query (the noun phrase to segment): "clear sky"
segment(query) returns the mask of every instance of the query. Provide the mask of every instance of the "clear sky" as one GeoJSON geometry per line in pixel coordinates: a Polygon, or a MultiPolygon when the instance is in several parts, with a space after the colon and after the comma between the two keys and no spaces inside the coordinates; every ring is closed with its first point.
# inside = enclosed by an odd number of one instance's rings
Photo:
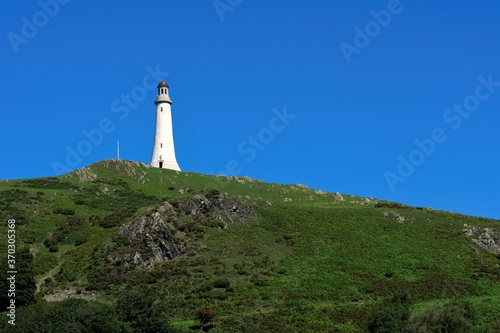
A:
{"type": "Polygon", "coordinates": [[[34,1],[0,0],[0,180],[51,176],[116,156],[116,144],[120,142],[121,158],[150,163],[154,133],[156,85],[161,78],[170,84],[177,160],[182,170],[202,173],[247,176],[269,182],[303,184],[315,188],[500,219],[500,1],[329,1],[254,1],[250,0],[114,1],[50,0],[34,1]]]}

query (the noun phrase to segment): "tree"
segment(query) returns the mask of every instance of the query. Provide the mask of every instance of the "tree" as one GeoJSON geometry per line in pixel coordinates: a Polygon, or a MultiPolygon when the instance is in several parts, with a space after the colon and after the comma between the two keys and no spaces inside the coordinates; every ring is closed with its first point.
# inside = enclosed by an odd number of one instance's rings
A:
{"type": "Polygon", "coordinates": [[[34,295],[36,291],[36,284],[34,279],[33,262],[33,257],[28,248],[20,248],[15,255],[15,264],[14,269],[7,266],[8,262],[6,256],[2,260],[2,269],[0,272],[0,286],[1,290],[0,299],[0,305],[1,309],[5,309],[8,305],[11,299],[15,299],[16,303],[15,302],[16,307],[34,303],[34,295]],[[9,296],[10,285],[12,280],[8,279],[13,275],[6,272],[14,270],[18,272],[12,277],[15,279],[15,290],[11,289],[15,292],[15,298],[12,294],[9,296]]]}
{"type": "Polygon", "coordinates": [[[134,333],[169,333],[174,331],[170,325],[168,319],[165,314],[165,310],[159,301],[158,297],[148,290],[140,291],[133,289],[134,290],[124,292],[119,298],[116,304],[116,310],[120,319],[125,322],[129,322],[132,328],[134,333]]]}
{"type": "Polygon", "coordinates": [[[395,294],[389,298],[383,300],[372,307],[367,322],[367,330],[371,333],[391,333],[402,332],[410,315],[410,309],[413,304],[412,298],[407,292],[395,294]]]}
{"type": "Polygon", "coordinates": [[[200,323],[200,330],[203,331],[204,327],[210,325],[208,324],[212,324],[216,317],[216,311],[212,308],[208,306],[201,306],[196,313],[196,316],[200,323]]]}

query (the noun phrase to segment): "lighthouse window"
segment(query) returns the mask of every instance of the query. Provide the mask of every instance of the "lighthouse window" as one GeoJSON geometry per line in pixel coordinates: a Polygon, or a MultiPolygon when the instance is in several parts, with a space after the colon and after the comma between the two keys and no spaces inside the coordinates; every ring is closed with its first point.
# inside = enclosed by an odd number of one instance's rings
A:
{"type": "Polygon", "coordinates": [[[163,107],[161,107],[161,113],[163,111],[163,107]]]}
{"type": "Polygon", "coordinates": [[[160,145],[160,148],[162,148],[162,142],[160,145]]]}

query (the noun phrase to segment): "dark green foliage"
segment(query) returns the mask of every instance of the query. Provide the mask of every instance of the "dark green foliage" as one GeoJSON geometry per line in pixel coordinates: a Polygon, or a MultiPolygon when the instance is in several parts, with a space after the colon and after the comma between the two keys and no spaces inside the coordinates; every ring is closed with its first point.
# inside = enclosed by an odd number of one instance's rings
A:
{"type": "Polygon", "coordinates": [[[49,248],[49,252],[54,253],[59,251],[59,247],[56,245],[50,245],[49,248]]]}
{"type": "Polygon", "coordinates": [[[129,322],[132,328],[134,333],[165,333],[174,332],[170,325],[163,306],[159,302],[159,298],[152,292],[147,289],[142,290],[132,289],[133,290],[128,290],[121,294],[116,303],[116,310],[119,318],[123,321],[129,322]]]}
{"type": "Polygon", "coordinates": [[[53,212],[54,214],[65,215],[73,215],[75,214],[75,210],[73,209],[60,208],[56,208],[53,212]]]}
{"type": "Polygon", "coordinates": [[[489,333],[500,333],[500,319],[497,319],[495,323],[493,324],[489,333]]]}
{"type": "Polygon", "coordinates": [[[473,306],[468,302],[458,301],[454,301],[440,307],[428,310],[410,320],[406,328],[405,333],[446,333],[450,332],[457,333],[470,333],[474,332],[474,325],[477,320],[477,313],[473,306]]]}
{"type": "MultiPolygon", "coordinates": [[[[104,304],[93,301],[87,301],[79,299],[71,299],[60,302],[54,303],[42,303],[28,306],[23,308],[17,309],[15,332],[22,333],[85,333],[130,333],[132,332],[128,324],[121,322],[117,319],[116,314],[112,307],[104,304]]],[[[5,321],[8,317],[3,315],[0,324],[0,332],[11,332],[12,326],[5,321]]]]}
{"type": "Polygon", "coordinates": [[[373,306],[367,321],[367,330],[371,333],[393,333],[402,332],[405,325],[410,315],[410,309],[413,303],[412,298],[408,293],[398,293],[389,298],[383,300],[373,306]]]}
{"type": "Polygon", "coordinates": [[[216,317],[216,312],[212,307],[206,306],[201,306],[196,313],[196,317],[198,320],[200,324],[200,326],[203,332],[203,327],[213,323],[216,317]]]}
{"type": "Polygon", "coordinates": [[[230,287],[230,281],[226,278],[219,278],[214,281],[213,286],[215,288],[222,288],[226,289],[230,287]]]}
{"type": "Polygon", "coordinates": [[[29,304],[34,301],[34,294],[36,291],[36,286],[34,278],[33,263],[33,256],[27,247],[18,251],[16,263],[18,273],[16,277],[16,302],[21,305],[29,304]]]}
{"type": "Polygon", "coordinates": [[[27,224],[29,214],[25,209],[31,205],[36,205],[40,203],[40,197],[30,195],[27,191],[18,189],[7,189],[9,190],[0,191],[0,219],[5,220],[15,218],[17,225],[27,224]]]}
{"type": "Polygon", "coordinates": [[[44,245],[48,248],[52,247],[51,246],[61,242],[64,240],[65,236],[63,232],[59,230],[56,230],[55,232],[48,235],[44,241],[44,245]]]}
{"type": "Polygon", "coordinates": [[[377,202],[375,205],[376,208],[410,208],[410,207],[399,203],[384,201],[379,201],[381,202],[377,202]]]}
{"type": "Polygon", "coordinates": [[[106,216],[101,220],[99,222],[100,225],[105,228],[110,228],[121,225],[122,224],[127,221],[128,218],[134,215],[137,209],[137,207],[133,206],[128,206],[128,207],[112,213],[106,216]]]}
{"type": "Polygon", "coordinates": [[[208,199],[215,199],[220,197],[220,191],[216,189],[211,189],[213,190],[208,190],[205,195],[208,199]]]}
{"type": "Polygon", "coordinates": [[[86,236],[84,235],[80,235],[75,238],[75,246],[79,246],[87,242],[88,240],[86,236]]]}
{"type": "Polygon", "coordinates": [[[106,290],[111,288],[114,286],[122,284],[126,279],[126,274],[127,270],[123,267],[115,266],[108,264],[103,264],[98,266],[90,273],[88,277],[89,283],[86,289],[89,290],[106,290]]]}
{"type": "Polygon", "coordinates": [[[92,215],[89,217],[89,221],[92,226],[99,225],[101,223],[102,217],[101,217],[97,215],[92,215]]]}
{"type": "Polygon", "coordinates": [[[17,189],[10,189],[8,190],[0,191],[0,200],[6,202],[13,202],[29,204],[30,202],[30,197],[28,192],[23,190],[17,189]]]}
{"type": "MultiPolygon", "coordinates": [[[[33,265],[33,256],[26,247],[21,249],[18,249],[15,255],[15,270],[18,272],[15,275],[15,293],[16,307],[22,306],[34,302],[34,294],[36,290],[36,286],[34,278],[33,265]]],[[[2,257],[2,269],[0,272],[0,309],[4,310],[11,298],[8,294],[10,282],[6,279],[12,275],[6,272],[12,270],[7,265],[7,257],[2,257]]]]}
{"type": "Polygon", "coordinates": [[[54,177],[47,177],[45,178],[38,178],[26,180],[22,181],[22,186],[25,187],[41,189],[74,189],[74,186],[68,182],[62,181],[58,178],[54,177]]]}

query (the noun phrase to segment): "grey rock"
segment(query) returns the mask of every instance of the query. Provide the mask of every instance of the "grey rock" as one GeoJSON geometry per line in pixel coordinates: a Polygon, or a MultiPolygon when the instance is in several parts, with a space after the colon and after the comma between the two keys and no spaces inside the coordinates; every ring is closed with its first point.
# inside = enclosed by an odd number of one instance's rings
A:
{"type": "Polygon", "coordinates": [[[462,231],[469,237],[472,238],[471,240],[480,247],[491,253],[500,254],[500,228],[487,228],[475,227],[464,224],[462,231]]]}
{"type": "Polygon", "coordinates": [[[403,216],[397,213],[393,212],[384,212],[384,218],[389,219],[391,219],[397,222],[402,223],[404,222],[406,218],[403,216]]]}
{"type": "Polygon", "coordinates": [[[334,195],[334,199],[337,201],[345,201],[343,197],[339,192],[335,192],[334,195]]]}
{"type": "Polygon", "coordinates": [[[151,207],[139,216],[121,227],[119,234],[125,236],[130,242],[129,251],[117,251],[110,255],[109,260],[124,265],[134,264],[142,268],[150,268],[156,263],[171,260],[184,253],[186,244],[185,242],[188,223],[196,223],[205,224],[224,229],[231,223],[249,223],[254,222],[258,219],[251,205],[242,200],[227,196],[223,196],[217,193],[212,193],[209,197],[201,195],[196,195],[192,197],[171,200],[159,205],[151,207]]]}

